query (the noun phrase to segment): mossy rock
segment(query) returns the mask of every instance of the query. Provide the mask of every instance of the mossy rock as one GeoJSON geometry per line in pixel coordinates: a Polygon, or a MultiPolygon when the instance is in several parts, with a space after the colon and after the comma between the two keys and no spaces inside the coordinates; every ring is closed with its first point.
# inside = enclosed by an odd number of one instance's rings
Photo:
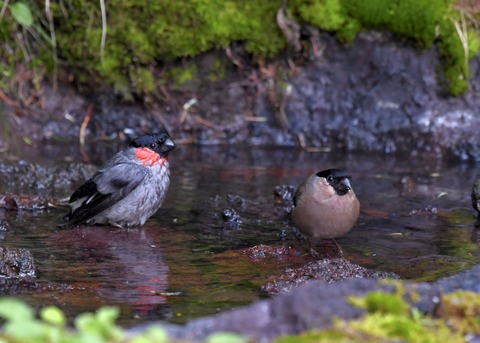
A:
{"type": "Polygon", "coordinates": [[[351,303],[355,306],[363,308],[367,311],[362,317],[354,320],[347,320],[337,319],[332,328],[320,331],[309,331],[302,334],[282,337],[275,341],[278,343],[332,342],[396,342],[400,341],[411,342],[465,342],[466,335],[478,335],[480,331],[480,298],[478,294],[466,291],[459,291],[441,296],[437,311],[434,315],[425,315],[404,300],[401,284],[394,294],[380,291],[371,292],[364,297],[351,299],[351,303]]]}
{"type": "MultiPolygon", "coordinates": [[[[286,41],[276,22],[276,13],[282,5],[279,1],[200,0],[193,2],[183,2],[164,0],[142,2],[116,0],[105,2],[106,21],[102,21],[101,3],[81,0],[71,0],[60,2],[50,2],[47,8],[37,2],[26,1],[11,1],[0,24],[0,34],[3,49],[1,83],[4,87],[15,72],[15,66],[26,61],[32,66],[46,66],[51,72],[60,69],[70,74],[79,85],[110,85],[124,95],[153,93],[164,75],[158,75],[158,67],[179,58],[192,57],[212,49],[224,49],[234,42],[244,42],[245,51],[260,58],[275,56],[286,47],[286,41]],[[45,17],[45,12],[52,13],[53,23],[45,17]],[[31,14],[31,23],[25,20],[31,14]],[[16,7],[22,9],[18,15],[16,7]],[[103,46],[102,37],[106,40],[103,46]]],[[[369,29],[389,30],[403,37],[407,37],[422,47],[428,47],[436,41],[445,62],[444,75],[451,93],[458,94],[465,92],[468,86],[469,69],[468,60],[479,52],[478,36],[464,15],[453,7],[452,0],[415,0],[393,1],[375,0],[371,1],[353,0],[293,0],[285,2],[293,18],[299,23],[312,25],[326,31],[334,32],[343,41],[350,42],[360,30],[369,29]]],[[[208,80],[218,80],[222,67],[216,75],[209,75],[208,80]]]]}

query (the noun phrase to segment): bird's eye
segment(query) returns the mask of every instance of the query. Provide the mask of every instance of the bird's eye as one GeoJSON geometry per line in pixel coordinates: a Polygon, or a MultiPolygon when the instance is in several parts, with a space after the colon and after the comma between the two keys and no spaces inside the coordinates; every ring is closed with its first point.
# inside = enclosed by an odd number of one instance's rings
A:
{"type": "Polygon", "coordinates": [[[150,149],[156,149],[157,147],[157,143],[151,143],[150,145],[150,149]]]}
{"type": "Polygon", "coordinates": [[[333,181],[333,177],[334,176],[330,175],[327,177],[327,180],[329,183],[333,181]]]}

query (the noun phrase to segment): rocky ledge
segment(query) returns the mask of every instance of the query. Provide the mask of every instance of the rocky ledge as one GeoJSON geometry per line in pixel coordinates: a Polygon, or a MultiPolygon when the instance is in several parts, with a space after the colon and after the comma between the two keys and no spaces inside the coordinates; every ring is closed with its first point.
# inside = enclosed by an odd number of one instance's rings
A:
{"type": "MultiPolygon", "coordinates": [[[[449,96],[443,83],[441,59],[435,47],[423,50],[386,32],[370,31],[359,34],[352,44],[345,46],[328,33],[320,33],[313,38],[317,47],[315,57],[309,60],[286,64],[279,60],[270,62],[261,70],[245,64],[241,68],[230,63],[222,80],[199,79],[165,91],[166,97],[153,100],[148,104],[133,103],[118,99],[108,90],[82,94],[69,84],[64,85],[54,92],[46,86],[37,115],[19,115],[23,109],[5,105],[10,132],[28,137],[35,142],[69,137],[77,139],[82,124],[86,144],[100,137],[132,135],[155,130],[160,126],[167,127],[178,142],[193,142],[199,144],[234,144],[300,146],[306,150],[321,151],[362,151],[386,153],[406,153],[414,156],[426,154],[437,157],[453,157],[460,160],[480,160],[480,139],[475,129],[480,125],[480,96],[479,57],[470,60],[471,72],[469,91],[460,97],[449,96]]],[[[187,63],[197,63],[202,71],[217,61],[228,59],[223,51],[208,52],[187,63]]],[[[9,149],[5,145],[0,134],[0,148],[9,149]]]]}

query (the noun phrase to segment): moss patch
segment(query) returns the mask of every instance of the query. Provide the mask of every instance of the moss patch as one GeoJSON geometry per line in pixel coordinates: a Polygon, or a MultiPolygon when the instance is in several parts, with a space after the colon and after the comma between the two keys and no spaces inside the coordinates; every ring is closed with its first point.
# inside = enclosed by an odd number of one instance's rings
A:
{"type": "MultiPolygon", "coordinates": [[[[68,0],[60,2],[50,2],[50,7],[44,8],[41,3],[26,1],[10,1],[0,25],[0,37],[2,41],[0,85],[5,88],[9,78],[16,74],[15,66],[27,63],[29,67],[46,66],[52,72],[58,67],[75,79],[77,84],[113,86],[118,92],[125,94],[154,92],[158,81],[154,73],[155,68],[175,59],[194,56],[211,49],[222,49],[237,41],[243,42],[246,51],[258,57],[273,57],[285,48],[286,42],[276,22],[276,14],[282,3],[271,0],[264,1],[206,0],[187,2],[160,0],[143,2],[114,0],[106,2],[106,22],[102,21],[100,3],[81,0],[68,0]],[[102,34],[106,34],[106,43],[102,51],[102,34]],[[53,21],[49,21],[44,12],[51,13],[53,21]]],[[[362,29],[385,29],[412,40],[422,47],[427,47],[436,41],[445,61],[444,75],[452,94],[459,94],[467,90],[469,73],[468,60],[478,52],[479,47],[477,34],[469,23],[469,16],[454,8],[452,0],[415,0],[393,1],[374,0],[370,1],[354,0],[292,0],[287,3],[290,11],[298,22],[315,26],[321,29],[337,33],[339,38],[348,42],[362,29]]],[[[217,78],[220,73],[206,77],[217,78]]]]}
{"type": "Polygon", "coordinates": [[[415,342],[464,342],[467,334],[480,334],[480,295],[470,292],[460,291],[442,296],[435,316],[425,315],[405,301],[400,291],[393,294],[377,291],[371,293],[364,297],[352,299],[352,303],[356,306],[366,309],[367,313],[361,318],[354,320],[336,320],[331,329],[320,331],[312,331],[297,335],[283,337],[278,339],[278,343],[332,341],[353,342],[396,342],[400,341],[415,342]]]}

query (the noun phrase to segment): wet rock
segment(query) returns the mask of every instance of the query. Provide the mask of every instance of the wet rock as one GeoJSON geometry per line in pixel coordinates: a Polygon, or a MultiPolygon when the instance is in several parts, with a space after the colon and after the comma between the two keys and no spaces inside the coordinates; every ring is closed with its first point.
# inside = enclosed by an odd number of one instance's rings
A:
{"type": "Polygon", "coordinates": [[[426,206],[426,207],[419,209],[412,209],[408,214],[409,216],[432,215],[436,215],[439,213],[438,208],[430,206],[426,206]]]}
{"type": "Polygon", "coordinates": [[[240,196],[236,194],[227,194],[227,200],[230,204],[239,208],[243,211],[245,211],[247,207],[247,200],[240,196]]]}
{"type": "Polygon", "coordinates": [[[31,211],[39,210],[43,210],[47,208],[50,204],[54,202],[53,200],[48,200],[47,198],[40,195],[35,195],[31,196],[27,195],[0,195],[0,209],[4,209],[8,211],[27,210],[33,210],[31,211]]]}
{"type": "Polygon", "coordinates": [[[248,258],[254,262],[256,262],[266,258],[272,258],[278,261],[290,261],[295,258],[301,255],[300,251],[296,249],[289,246],[281,245],[283,246],[272,246],[262,244],[247,248],[243,252],[248,258]]]}
{"type": "Polygon", "coordinates": [[[274,188],[274,196],[275,204],[282,204],[293,205],[294,198],[296,191],[296,187],[295,187],[291,185],[279,185],[274,188]]]}
{"type": "Polygon", "coordinates": [[[399,276],[393,273],[371,270],[352,263],[345,259],[341,258],[326,259],[310,262],[302,267],[293,269],[291,268],[285,270],[284,274],[279,277],[271,278],[273,279],[261,288],[269,294],[275,294],[288,292],[293,288],[305,283],[309,280],[314,279],[318,279],[328,283],[338,282],[338,281],[349,278],[371,278],[375,279],[382,278],[399,279],[399,276]]]}
{"type": "Polygon", "coordinates": [[[223,210],[222,214],[222,218],[224,222],[224,229],[233,230],[238,230],[242,221],[239,214],[233,209],[232,208],[228,208],[223,210]]]}
{"type": "MultiPolygon", "coordinates": [[[[277,336],[291,332],[299,332],[311,328],[325,327],[331,324],[333,319],[328,313],[334,310],[347,318],[358,317],[363,311],[354,308],[345,301],[345,297],[351,288],[344,284],[339,284],[334,287],[319,282],[306,285],[302,292],[294,292],[285,297],[280,296],[270,301],[262,301],[254,304],[249,308],[244,308],[228,313],[224,313],[218,316],[219,320],[209,317],[187,324],[186,338],[196,338],[201,335],[215,331],[222,331],[245,332],[248,336],[260,339],[271,339],[277,336]]],[[[356,290],[353,295],[362,295],[375,284],[365,282],[368,280],[359,280],[356,286],[356,290]]]]}
{"type": "Polygon", "coordinates": [[[28,278],[30,277],[20,279],[14,278],[0,278],[0,296],[9,296],[21,294],[32,287],[32,285],[35,285],[34,278],[28,278]]]}
{"type": "MultiPolygon", "coordinates": [[[[170,325],[166,327],[171,337],[183,340],[200,341],[213,332],[223,331],[236,332],[246,336],[256,342],[270,342],[275,338],[283,335],[299,333],[307,330],[327,328],[332,325],[334,318],[351,319],[359,317],[364,311],[349,304],[347,298],[351,296],[362,296],[373,290],[382,290],[390,293],[394,290],[393,286],[379,284],[377,281],[369,279],[350,279],[336,284],[326,284],[320,281],[312,281],[288,293],[277,296],[270,300],[260,301],[249,306],[220,314],[191,321],[183,327],[170,325]]],[[[412,292],[418,290],[414,286],[412,292]]],[[[422,295],[427,290],[422,290],[422,295]]]]}
{"type": "Polygon", "coordinates": [[[32,163],[27,163],[20,161],[18,164],[12,164],[0,163],[0,177],[8,186],[8,190],[14,192],[22,191],[27,192],[32,190],[45,192],[49,194],[54,193],[69,194],[74,186],[87,179],[95,172],[96,168],[90,165],[78,164],[73,163],[55,166],[48,166],[32,163]]]}
{"type": "MultiPolygon", "coordinates": [[[[443,86],[437,77],[436,69],[440,67],[438,52],[433,48],[419,52],[406,44],[394,41],[389,33],[372,31],[359,34],[353,43],[347,47],[340,44],[330,35],[319,34],[319,45],[326,47],[322,56],[304,69],[291,83],[292,91],[286,102],[285,110],[292,125],[292,132],[299,137],[305,146],[327,147],[333,150],[355,150],[391,153],[404,152],[414,155],[426,153],[441,156],[453,156],[463,160],[480,159],[480,142],[475,132],[480,122],[480,118],[471,110],[480,106],[474,91],[458,98],[445,97],[443,86]]],[[[472,88],[478,87],[478,57],[472,64],[472,88]]]]}
{"type": "Polygon", "coordinates": [[[265,204],[255,200],[245,198],[237,194],[229,193],[225,195],[216,194],[215,196],[210,197],[208,203],[199,200],[197,220],[213,230],[224,229],[224,234],[233,234],[233,231],[237,231],[242,227],[242,236],[231,237],[230,239],[236,239],[239,243],[251,233],[258,238],[257,234],[253,233],[259,227],[267,227],[278,226],[277,219],[272,214],[270,205],[265,210],[265,204]]]}
{"type": "Polygon", "coordinates": [[[27,250],[22,248],[12,248],[0,247],[0,277],[5,278],[20,278],[31,277],[35,276],[35,267],[33,257],[31,253],[27,250]]]}
{"type": "Polygon", "coordinates": [[[480,293],[480,265],[467,270],[460,272],[459,274],[439,279],[438,281],[434,283],[441,291],[446,293],[453,292],[457,290],[462,290],[471,291],[476,293],[480,293]]]}
{"type": "Polygon", "coordinates": [[[12,196],[4,195],[2,196],[0,196],[0,208],[4,209],[8,211],[16,211],[18,210],[18,206],[16,201],[15,200],[12,196]]]}
{"type": "Polygon", "coordinates": [[[275,187],[273,192],[274,194],[274,202],[275,206],[274,208],[275,214],[281,217],[289,218],[294,204],[294,198],[296,191],[296,187],[291,185],[280,185],[275,187]]]}

